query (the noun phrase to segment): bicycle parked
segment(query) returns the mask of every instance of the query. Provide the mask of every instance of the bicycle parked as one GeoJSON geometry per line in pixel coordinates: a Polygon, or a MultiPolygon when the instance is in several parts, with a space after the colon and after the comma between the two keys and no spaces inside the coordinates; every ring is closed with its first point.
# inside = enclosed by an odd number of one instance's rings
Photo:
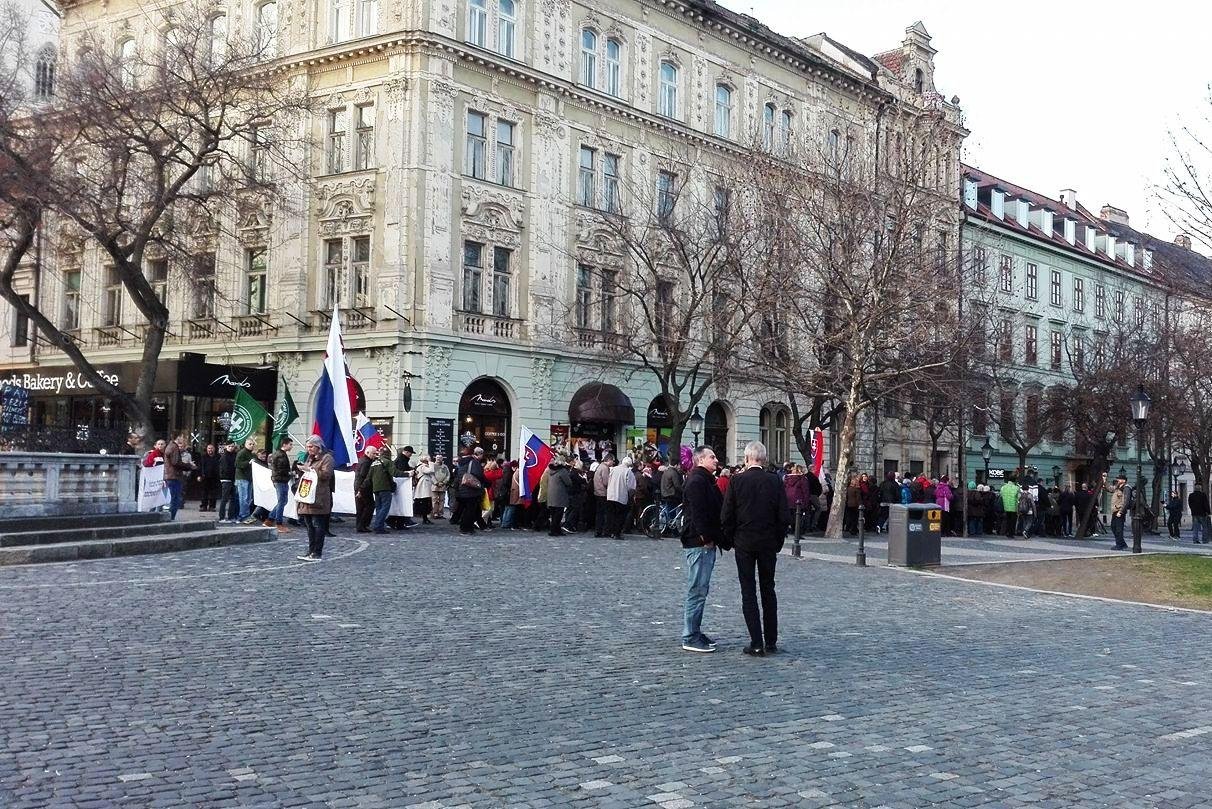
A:
{"type": "Polygon", "coordinates": [[[647,536],[653,539],[659,539],[670,536],[680,536],[683,522],[683,510],[681,504],[677,505],[672,511],[666,524],[660,526],[661,504],[653,503],[643,509],[639,517],[639,528],[647,536]]]}

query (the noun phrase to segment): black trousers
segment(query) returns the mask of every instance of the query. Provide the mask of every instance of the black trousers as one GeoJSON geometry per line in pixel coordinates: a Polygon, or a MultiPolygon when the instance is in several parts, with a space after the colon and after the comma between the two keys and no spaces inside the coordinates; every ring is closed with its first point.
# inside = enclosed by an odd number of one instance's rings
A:
{"type": "Polygon", "coordinates": [[[203,478],[201,482],[201,497],[200,510],[214,510],[216,505],[219,488],[219,480],[212,478],[203,478]]]}
{"type": "Polygon", "coordinates": [[[760,647],[774,647],[777,643],[778,630],[777,599],[775,589],[775,571],[778,553],[774,550],[753,552],[736,548],[735,553],[742,598],[742,609],[752,645],[760,647]],[[758,599],[760,588],[761,609],[759,614],[758,599]],[[755,585],[755,566],[758,580],[755,585]]]}
{"type": "Polygon", "coordinates": [[[355,527],[358,532],[369,532],[374,510],[374,498],[370,491],[364,491],[355,497],[356,513],[356,518],[355,527]]]}
{"type": "Polygon", "coordinates": [[[609,514],[608,534],[619,539],[623,536],[629,510],[628,504],[611,501],[608,502],[609,514]]]}
{"type": "Polygon", "coordinates": [[[605,496],[595,496],[594,537],[600,537],[606,535],[609,528],[609,503],[605,496]]]}
{"type": "Polygon", "coordinates": [[[549,536],[564,536],[562,531],[565,507],[556,507],[548,506],[549,532],[549,536]]]}
{"type": "Polygon", "coordinates": [[[222,520],[227,519],[235,520],[238,516],[238,510],[237,493],[234,486],[234,482],[230,480],[220,480],[221,491],[219,505],[218,519],[222,520]]]}
{"type": "Polygon", "coordinates": [[[1172,538],[1179,538],[1182,513],[1180,512],[1168,511],[1169,516],[1167,523],[1169,534],[1172,538]]]}
{"type": "Polygon", "coordinates": [[[1003,513],[1003,532],[1006,537],[1011,538],[1015,536],[1017,525],[1017,513],[1007,511],[1003,513]]]}
{"type": "Polygon", "coordinates": [[[480,519],[479,508],[479,498],[475,500],[469,499],[461,499],[458,501],[459,511],[459,523],[460,533],[466,534],[473,533],[480,519]]]}
{"type": "Polygon", "coordinates": [[[323,548],[329,529],[331,514],[318,514],[314,515],[300,515],[307,528],[309,549],[309,554],[319,557],[322,556],[323,548]]]}

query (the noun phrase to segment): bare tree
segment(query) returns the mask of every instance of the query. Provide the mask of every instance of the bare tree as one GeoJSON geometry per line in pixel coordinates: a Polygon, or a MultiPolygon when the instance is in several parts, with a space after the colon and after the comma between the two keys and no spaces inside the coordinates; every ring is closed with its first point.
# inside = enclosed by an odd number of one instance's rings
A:
{"type": "Polygon", "coordinates": [[[86,35],[57,71],[54,98],[32,113],[14,83],[5,86],[0,108],[0,215],[10,239],[0,261],[0,296],[31,321],[43,338],[71,360],[83,377],[124,412],[133,431],[142,437],[150,427],[150,410],[160,353],[169,330],[170,314],[157,287],[146,274],[146,263],[153,258],[168,260],[198,293],[193,304],[205,309],[219,292],[215,287],[213,253],[226,225],[241,215],[271,216],[284,199],[283,189],[308,170],[301,124],[308,98],[271,69],[263,41],[220,29],[200,7],[166,12],[160,46],[153,54],[121,45],[116,53],[97,36],[86,35]],[[60,252],[80,254],[88,243],[100,249],[113,281],[139,313],[135,336],[142,342],[141,371],[134,391],[124,391],[100,373],[78,344],[75,324],[58,310],[59,295],[30,301],[17,294],[15,282],[27,263],[38,229],[51,226],[60,252]]]}

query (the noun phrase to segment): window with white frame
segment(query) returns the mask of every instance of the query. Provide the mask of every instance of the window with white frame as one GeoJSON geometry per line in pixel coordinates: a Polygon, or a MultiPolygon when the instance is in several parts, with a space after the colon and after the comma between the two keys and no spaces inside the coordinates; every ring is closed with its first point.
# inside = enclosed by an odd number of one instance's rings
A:
{"type": "Polygon", "coordinates": [[[266,252],[265,247],[245,248],[244,263],[244,269],[245,279],[243,301],[245,315],[264,314],[267,310],[267,277],[266,252]]]}
{"type": "Polygon", "coordinates": [[[378,0],[328,0],[328,41],[333,44],[356,38],[371,36],[377,33],[379,12],[378,0]]]}
{"type": "Polygon", "coordinates": [[[768,151],[773,151],[775,141],[776,119],[776,107],[774,103],[767,103],[763,109],[763,127],[762,140],[763,148],[768,151]]]}
{"type": "Polygon", "coordinates": [[[614,38],[608,38],[606,42],[605,51],[605,92],[617,98],[622,96],[622,43],[614,38]]]}
{"type": "Polygon", "coordinates": [[[475,179],[487,180],[487,122],[488,118],[486,114],[468,110],[467,116],[465,158],[465,173],[475,179]]]}
{"type": "Polygon", "coordinates": [[[157,299],[162,304],[167,304],[168,259],[163,258],[147,260],[145,275],[157,299]]]}
{"type": "Polygon", "coordinates": [[[479,242],[465,241],[463,252],[463,271],[462,282],[461,311],[473,313],[481,313],[481,302],[483,278],[485,245],[479,242]]]}
{"type": "Polygon", "coordinates": [[[219,14],[209,19],[209,54],[212,64],[218,65],[225,61],[227,54],[227,20],[225,15],[219,14]]]}
{"type": "Polygon", "coordinates": [[[621,209],[620,174],[621,156],[609,153],[605,153],[603,160],[603,206],[606,211],[612,213],[618,213],[621,209]]]}
{"type": "Polygon", "coordinates": [[[508,58],[514,58],[517,21],[517,15],[516,0],[497,0],[498,4],[497,39],[497,52],[508,58]]]}
{"type": "Polygon", "coordinates": [[[730,190],[723,186],[715,186],[713,194],[713,217],[717,238],[722,239],[726,236],[730,214],[731,204],[731,197],[730,190]]]}
{"type": "Polygon", "coordinates": [[[359,37],[371,36],[377,33],[379,12],[378,0],[357,0],[356,4],[355,35],[359,37]]]}
{"type": "Polygon", "coordinates": [[[584,146],[580,146],[577,191],[577,204],[587,207],[595,207],[597,202],[595,183],[596,175],[596,153],[594,149],[584,146]]]}
{"type": "Polygon", "coordinates": [[[497,133],[496,144],[496,182],[500,185],[508,187],[514,187],[515,129],[515,124],[507,121],[498,121],[496,129],[497,133]]]}
{"type": "Polygon", "coordinates": [[[727,138],[731,137],[732,102],[733,92],[728,85],[720,83],[715,86],[715,109],[714,132],[717,136],[727,138]]]}
{"type": "Polygon", "coordinates": [[[1106,317],[1106,291],[1105,287],[1100,285],[1096,287],[1095,316],[1100,319],[1106,317]]]}
{"type": "Polygon", "coordinates": [[[246,167],[247,175],[250,181],[263,183],[269,181],[269,152],[270,148],[269,133],[269,125],[263,123],[250,126],[248,141],[248,161],[246,167]]]}
{"type": "Polygon", "coordinates": [[[790,154],[793,124],[793,114],[790,110],[785,110],[781,113],[780,120],[779,136],[780,146],[784,155],[790,154]]]}
{"type": "Polygon", "coordinates": [[[1122,290],[1116,290],[1114,294],[1114,316],[1115,322],[1120,323],[1124,322],[1125,312],[1125,292],[1122,290]]]}
{"type": "Polygon", "coordinates": [[[128,89],[134,88],[138,78],[138,70],[136,44],[134,38],[126,38],[119,43],[117,49],[118,66],[121,85],[128,89]]]}
{"type": "Polygon", "coordinates": [[[346,160],[346,143],[348,123],[348,114],[345,108],[328,110],[325,150],[326,154],[326,171],[330,174],[345,172],[346,160]]]}
{"type": "Polygon", "coordinates": [[[355,107],[354,170],[367,170],[375,165],[374,156],[375,143],[374,136],[375,127],[374,123],[375,115],[375,108],[373,104],[362,104],[355,107]]]}
{"type": "Polygon", "coordinates": [[[321,309],[362,307],[370,305],[370,235],[362,235],[324,240],[322,248],[321,309]]]}
{"type": "Polygon", "coordinates": [[[1005,293],[1011,293],[1013,290],[1014,274],[1013,267],[1013,260],[1011,256],[1003,254],[1000,258],[1000,274],[1001,290],[1005,293]]]}
{"type": "Polygon", "coordinates": [[[493,253],[492,310],[495,317],[506,318],[511,317],[512,308],[511,304],[512,284],[512,251],[503,247],[495,246],[493,253]]]}
{"type": "Polygon", "coordinates": [[[581,46],[581,82],[585,87],[596,88],[597,82],[598,36],[596,32],[591,29],[586,29],[582,31],[581,46]]]}
{"type": "Polygon", "coordinates": [[[34,79],[34,96],[36,100],[47,100],[53,97],[54,93],[56,61],[56,54],[54,48],[48,45],[40,50],[35,62],[34,79]]]}
{"type": "Polygon", "coordinates": [[[1060,271],[1054,269],[1050,271],[1050,305],[1059,307],[1063,305],[1062,290],[1062,277],[1060,271]]]}
{"type": "Polygon", "coordinates": [[[601,276],[601,298],[600,311],[601,317],[600,326],[603,333],[614,334],[616,330],[617,271],[602,271],[601,276]]]}
{"type": "Polygon", "coordinates": [[[117,268],[113,266],[106,266],[104,273],[104,293],[101,317],[101,325],[108,327],[119,326],[122,322],[123,285],[117,268]]]}
{"type": "Polygon", "coordinates": [[[1142,297],[1136,296],[1134,299],[1134,318],[1136,327],[1139,328],[1144,325],[1146,317],[1146,305],[1142,297]]]}
{"type": "Polygon", "coordinates": [[[839,130],[831,129],[827,136],[827,157],[831,165],[836,166],[840,163],[841,157],[841,136],[839,130]]]}
{"type": "Polygon", "coordinates": [[[214,253],[201,253],[194,256],[194,270],[191,280],[193,292],[193,302],[192,312],[195,319],[210,319],[215,317],[216,309],[216,257],[214,253]]]}
{"type": "Polygon", "coordinates": [[[468,10],[466,36],[467,42],[485,48],[487,41],[488,17],[487,0],[468,0],[468,10]]]}
{"type": "Polygon", "coordinates": [[[678,118],[678,87],[679,71],[676,65],[668,61],[664,61],[660,63],[659,74],[658,113],[669,118],[678,118]]]}
{"type": "Polygon", "coordinates": [[[1026,298],[1030,300],[1036,300],[1038,295],[1038,268],[1036,264],[1028,262],[1026,265],[1026,298]]]}
{"type": "Polygon", "coordinates": [[[1073,310],[1077,312],[1084,312],[1085,301],[1084,300],[1084,279],[1076,276],[1073,280],[1073,310]]]}
{"type": "Polygon", "coordinates": [[[278,29],[278,12],[276,0],[270,0],[257,6],[256,11],[256,28],[255,39],[257,52],[262,58],[271,59],[277,57],[278,29]]]}
{"type": "Polygon", "coordinates": [[[82,270],[76,269],[65,271],[63,275],[64,283],[63,306],[61,321],[63,331],[73,331],[80,328],[80,300],[82,276],[82,270]]]}
{"type": "Polygon", "coordinates": [[[592,291],[592,270],[588,265],[578,264],[576,270],[576,277],[574,295],[574,321],[577,329],[591,329],[592,291]]]}
{"type": "Polygon", "coordinates": [[[480,47],[493,49],[505,58],[516,59],[518,50],[517,33],[519,26],[519,10],[517,0],[467,0],[467,12],[464,37],[467,42],[480,47]]]}
{"type": "Polygon", "coordinates": [[[1063,336],[1061,332],[1054,330],[1050,332],[1050,366],[1051,370],[1057,371],[1061,370],[1062,363],[1063,343],[1063,336]]]}
{"type": "Polygon", "coordinates": [[[656,213],[659,220],[663,223],[667,223],[674,215],[677,199],[677,174],[663,170],[658,172],[657,185],[656,213]]]}

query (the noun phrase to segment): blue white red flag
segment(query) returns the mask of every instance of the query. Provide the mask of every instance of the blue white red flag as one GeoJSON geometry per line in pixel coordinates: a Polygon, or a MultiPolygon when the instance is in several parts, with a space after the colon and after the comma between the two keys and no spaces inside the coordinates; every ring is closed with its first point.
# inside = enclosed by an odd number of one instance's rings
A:
{"type": "Polygon", "coordinates": [[[354,439],[353,404],[355,397],[356,384],[348,375],[340,333],[339,310],[334,307],[329,336],[316,399],[315,417],[312,432],[322,438],[326,446],[333,454],[335,466],[341,467],[353,464],[357,456],[354,439]]]}
{"type": "Polygon", "coordinates": [[[521,474],[519,485],[519,494],[522,499],[529,500],[533,498],[537,492],[541,476],[547,468],[554,456],[552,449],[535,434],[523,425],[519,443],[523,450],[521,474]]]}
{"type": "Polygon", "coordinates": [[[356,425],[355,448],[358,459],[364,455],[367,446],[376,446],[381,450],[385,449],[386,444],[376,427],[361,411],[357,417],[356,425]]]}

